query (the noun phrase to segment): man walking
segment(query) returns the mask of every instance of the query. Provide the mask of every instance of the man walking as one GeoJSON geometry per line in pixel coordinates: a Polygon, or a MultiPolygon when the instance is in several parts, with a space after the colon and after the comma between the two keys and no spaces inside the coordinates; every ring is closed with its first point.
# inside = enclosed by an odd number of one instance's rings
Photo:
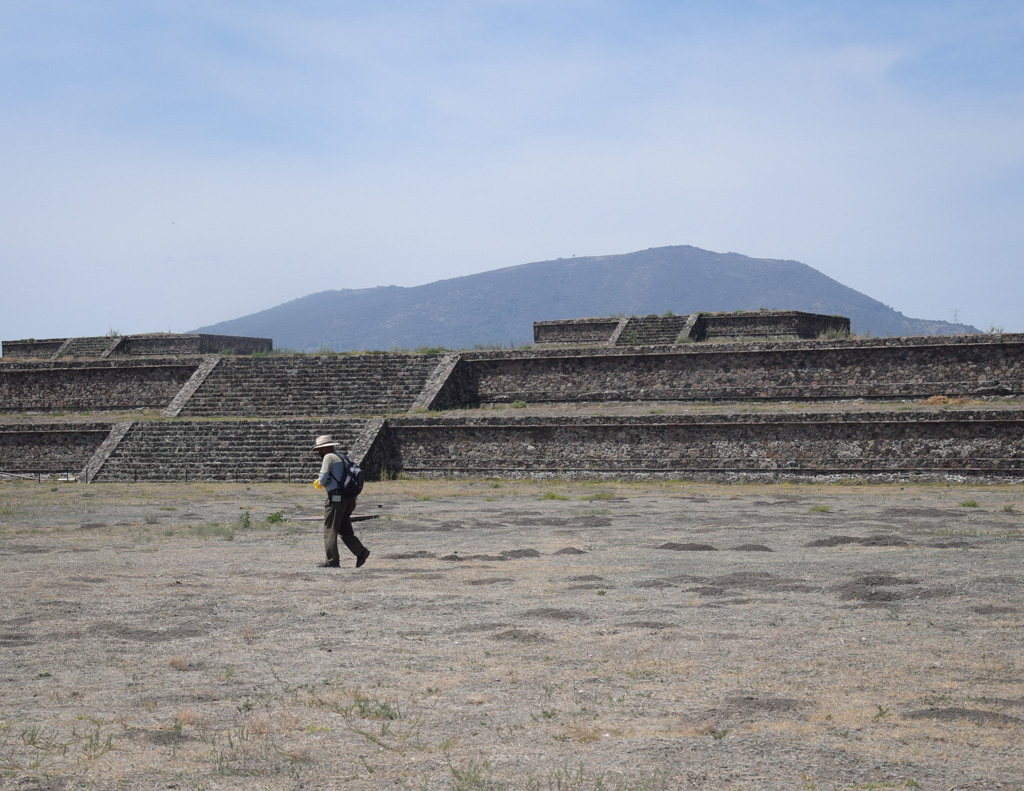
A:
{"type": "Polygon", "coordinates": [[[315,449],[323,459],[318,481],[320,485],[328,493],[325,507],[324,540],[327,559],[321,567],[340,567],[338,544],[339,537],[356,558],[356,568],[363,566],[370,553],[355,535],[350,518],[356,504],[356,499],[344,496],[340,487],[345,475],[345,463],[339,454],[335,454],[335,443],[329,435],[322,435],[316,438],[315,449]]]}

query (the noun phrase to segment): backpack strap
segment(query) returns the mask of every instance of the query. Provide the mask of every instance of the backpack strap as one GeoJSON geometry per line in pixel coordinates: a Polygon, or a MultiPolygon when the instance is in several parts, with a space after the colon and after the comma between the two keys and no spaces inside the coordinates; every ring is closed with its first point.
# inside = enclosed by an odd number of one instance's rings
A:
{"type": "MultiPolygon", "coordinates": [[[[338,479],[333,476],[333,463],[329,468],[328,472],[329,478],[337,483],[337,488],[340,489],[343,485],[343,481],[338,479]]],[[[344,470],[348,467],[346,455],[342,454],[337,454],[343,466],[342,469],[343,470],[342,475],[344,479],[344,470]]]]}

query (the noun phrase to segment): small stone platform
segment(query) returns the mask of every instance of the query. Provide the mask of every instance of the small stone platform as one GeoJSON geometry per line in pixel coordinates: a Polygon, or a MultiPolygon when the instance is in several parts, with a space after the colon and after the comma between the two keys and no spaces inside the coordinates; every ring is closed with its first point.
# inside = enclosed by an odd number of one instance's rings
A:
{"type": "Polygon", "coordinates": [[[202,334],[149,333],[144,334],[65,338],[8,340],[0,342],[3,358],[54,360],[65,358],[82,359],[105,359],[109,357],[133,357],[187,355],[244,355],[256,353],[269,353],[273,348],[273,340],[264,338],[202,334]]]}
{"type": "Polygon", "coordinates": [[[711,313],[674,314],[604,318],[590,318],[534,322],[534,343],[540,347],[585,345],[626,346],[647,346],[698,342],[730,338],[767,340],[832,338],[847,337],[850,333],[850,320],[843,316],[819,314],[797,311],[776,311],[760,310],[711,313]]]}

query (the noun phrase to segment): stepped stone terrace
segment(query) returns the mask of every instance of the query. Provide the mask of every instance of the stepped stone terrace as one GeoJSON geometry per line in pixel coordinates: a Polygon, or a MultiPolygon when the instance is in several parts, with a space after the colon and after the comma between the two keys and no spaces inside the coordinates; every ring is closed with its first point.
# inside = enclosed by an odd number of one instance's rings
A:
{"type": "Polygon", "coordinates": [[[681,332],[709,314],[538,323],[576,326],[577,340],[517,351],[469,351],[440,354],[263,354],[206,351],[194,337],[161,340],[167,348],[188,350],[161,354],[66,354],[77,344],[60,341],[65,353],[40,345],[35,359],[17,353],[0,358],[0,476],[49,476],[89,482],[136,480],[309,480],[318,465],[310,449],[316,435],[331,432],[370,475],[619,478],[803,479],[836,476],[871,479],[930,478],[1024,479],[1024,334],[866,339],[845,336],[843,320],[825,325],[792,312],[785,339],[751,340],[751,333],[723,323],[740,341],[715,340],[713,321],[705,324],[705,340],[678,342],[681,332]],[[634,328],[627,345],[621,329],[634,328]]]}
{"type": "Polygon", "coordinates": [[[83,359],[117,357],[156,356],[199,354],[238,354],[269,353],[273,349],[272,339],[202,334],[155,333],[128,335],[113,334],[106,336],[47,339],[43,340],[29,339],[2,341],[2,358],[46,359],[77,358],[83,359]]]}
{"type": "Polygon", "coordinates": [[[774,339],[813,339],[821,336],[845,337],[850,334],[850,321],[846,317],[794,311],[759,310],[722,313],[697,313],[686,315],[673,314],[611,318],[593,318],[534,322],[534,343],[538,346],[576,345],[587,344],[617,346],[659,345],[695,342],[731,338],[774,339]]]}

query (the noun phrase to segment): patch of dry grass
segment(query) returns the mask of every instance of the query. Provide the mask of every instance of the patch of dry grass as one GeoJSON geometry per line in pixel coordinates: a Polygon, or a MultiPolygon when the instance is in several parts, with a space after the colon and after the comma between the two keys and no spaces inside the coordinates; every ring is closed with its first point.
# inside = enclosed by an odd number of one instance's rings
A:
{"type": "Polygon", "coordinates": [[[400,481],[369,485],[357,511],[383,516],[356,528],[373,553],[365,568],[320,569],[321,525],[298,518],[319,513],[319,498],[308,485],[103,485],[72,487],[57,501],[35,484],[0,484],[0,574],[19,583],[6,589],[0,624],[0,786],[167,787],[560,789],[937,787],[1024,782],[1021,765],[1024,592],[1020,517],[1002,506],[1021,502],[1021,487],[911,486],[726,486],[672,483],[586,485],[548,482],[400,481]],[[903,546],[819,542],[834,536],[900,535],[903,546]],[[194,529],[205,524],[236,525],[241,511],[251,514],[251,528],[234,527],[231,540],[194,529]],[[715,552],[665,551],[663,545],[713,545],[715,552]],[[159,526],[146,526],[144,516],[159,511],[159,526]],[[737,551],[754,544],[772,552],[737,551]],[[985,507],[961,508],[969,497],[985,507]],[[542,499],[551,490],[570,499],[542,499]]]}

